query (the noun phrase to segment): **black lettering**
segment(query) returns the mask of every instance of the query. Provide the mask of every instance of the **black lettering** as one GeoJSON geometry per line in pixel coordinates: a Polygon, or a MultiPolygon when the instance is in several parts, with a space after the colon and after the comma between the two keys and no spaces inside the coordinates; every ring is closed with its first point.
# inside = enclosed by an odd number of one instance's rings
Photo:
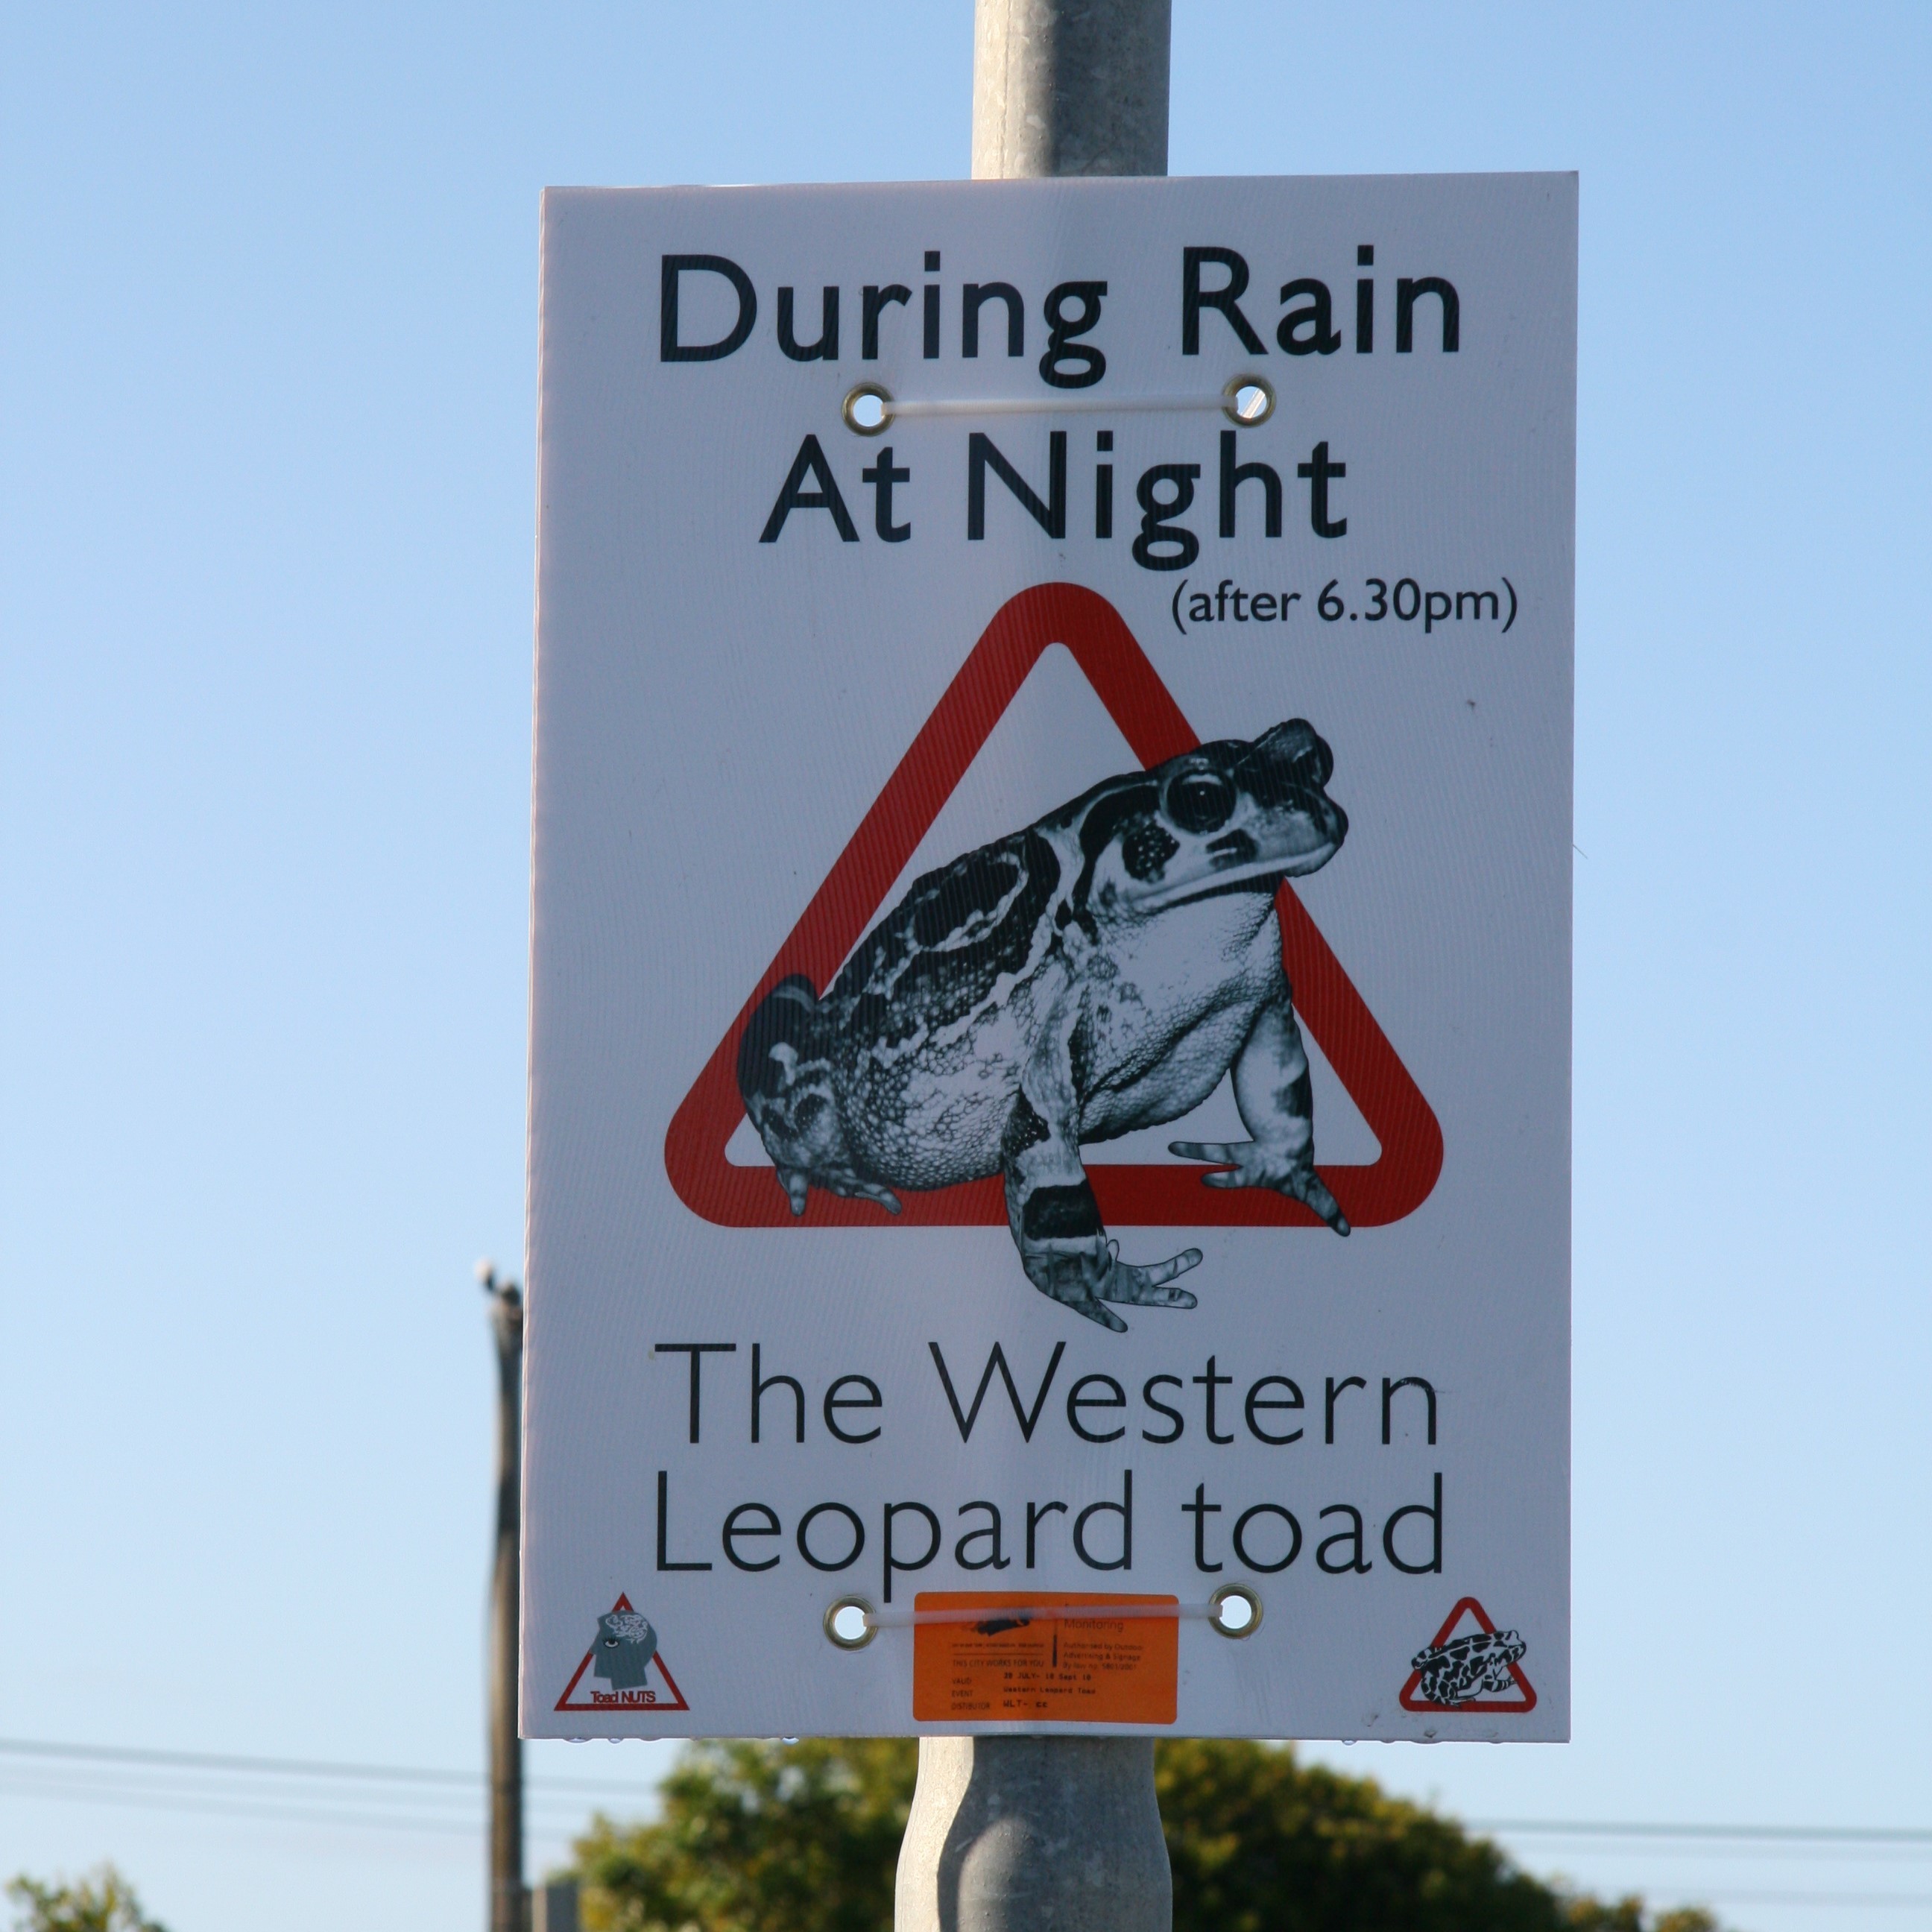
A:
{"type": "Polygon", "coordinates": [[[1201,474],[1198,464],[1167,464],[1153,466],[1142,475],[1136,487],[1136,498],[1143,512],[1140,535],[1135,539],[1132,554],[1136,562],[1150,571],[1171,572],[1187,568],[1198,556],[1199,541],[1192,531],[1174,526],[1174,520],[1192,508],[1195,479],[1201,474]],[[1172,485],[1172,496],[1163,502],[1157,493],[1162,484],[1172,485]]]}
{"type": "Polygon", "coordinates": [[[1120,1438],[1125,1433],[1124,1424],[1104,1433],[1091,1432],[1083,1424],[1079,1412],[1086,1408],[1125,1408],[1126,1399],[1121,1385],[1111,1376],[1102,1374],[1090,1374],[1081,1378],[1071,1387],[1066,1405],[1069,1425],[1082,1440],[1093,1443],[1105,1443],[1120,1438]],[[1111,1393],[1103,1395],[1087,1396],[1082,1393],[1090,1384],[1101,1386],[1111,1393]]]}
{"type": "Polygon", "coordinates": [[[805,1439],[805,1397],[801,1384],[796,1378],[782,1374],[761,1379],[761,1344],[753,1343],[752,1372],[752,1380],[750,1439],[754,1444],[760,1441],[760,1406],[763,1394],[771,1388],[782,1386],[790,1388],[796,1404],[796,1441],[802,1444],[805,1439]]]}
{"type": "Polygon", "coordinates": [[[1188,247],[1184,250],[1184,283],[1182,296],[1182,352],[1185,356],[1199,354],[1201,314],[1210,308],[1221,314],[1244,347],[1256,356],[1265,353],[1264,344],[1238,304],[1249,283],[1249,268],[1244,257],[1232,249],[1215,247],[1188,247]],[[1218,289],[1206,290],[1202,286],[1202,269],[1209,264],[1226,269],[1228,280],[1218,289]]]}
{"type": "Polygon", "coordinates": [[[1066,1514],[1069,1506],[1063,1502],[1054,1501],[1038,1506],[1029,1500],[1027,1507],[1026,1556],[1025,1567],[1030,1570],[1036,1567],[1036,1537],[1038,1525],[1054,1512],[1066,1514]]]}
{"type": "Polygon", "coordinates": [[[892,1600],[892,1580],[895,1570],[913,1572],[928,1566],[938,1555],[942,1540],[942,1531],[936,1514],[922,1502],[886,1503],[884,1510],[883,1590],[884,1600],[889,1604],[892,1600]],[[896,1516],[901,1514],[917,1514],[924,1519],[929,1532],[927,1550],[916,1559],[907,1560],[899,1556],[895,1551],[893,1531],[896,1516]]]}
{"type": "Polygon", "coordinates": [[[1398,278],[1396,287],[1396,350],[1397,353],[1412,353],[1414,302],[1423,296],[1434,296],[1440,300],[1442,319],[1441,345],[1443,353],[1458,352],[1460,338],[1460,302],[1454,286],[1442,278],[1432,276],[1419,278],[1398,278]]]}
{"type": "Polygon", "coordinates": [[[909,303],[911,291],[906,285],[895,284],[881,286],[866,285],[862,292],[862,360],[877,360],[879,355],[879,327],[881,313],[886,306],[909,303]]]}
{"type": "Polygon", "coordinates": [[[824,1572],[836,1572],[850,1567],[862,1553],[866,1538],[863,1522],[855,1511],[846,1505],[835,1502],[825,1502],[813,1506],[802,1516],[795,1533],[795,1542],[803,1559],[814,1568],[824,1572]],[[814,1555],[809,1544],[808,1532],[815,1519],[827,1514],[838,1514],[846,1519],[853,1532],[852,1546],[847,1554],[836,1561],[825,1560],[814,1555]]]}
{"type": "Polygon", "coordinates": [[[1220,1571],[1225,1566],[1221,1562],[1208,1562],[1204,1549],[1205,1516],[1221,1512],[1224,1506],[1205,1502],[1204,1484],[1197,1484],[1196,1498],[1192,1503],[1184,1503],[1180,1507],[1183,1512],[1195,1517],[1194,1536],[1195,1560],[1198,1570],[1208,1574],[1220,1571]]]}
{"type": "MultiPolygon", "coordinates": [[[[1359,278],[1356,285],[1355,352],[1364,354],[1372,352],[1374,326],[1374,284],[1372,278],[1359,278]]],[[[1357,248],[1358,266],[1372,266],[1374,261],[1373,246],[1364,244],[1357,248]]]]}
{"type": "Polygon", "coordinates": [[[689,1357],[689,1402],[688,1441],[694,1444],[700,1442],[700,1424],[701,1358],[704,1354],[712,1352],[736,1352],[737,1345],[728,1343],[704,1343],[671,1344],[659,1343],[654,1346],[654,1354],[686,1352],[689,1357]]]}
{"type": "Polygon", "coordinates": [[[875,494],[874,512],[875,533],[886,542],[898,542],[907,540],[912,532],[910,524],[895,524],[892,515],[892,493],[895,484],[910,481],[910,470],[893,466],[892,446],[882,447],[875,464],[861,471],[862,481],[873,486],[875,494]]]}
{"type": "Polygon", "coordinates": [[[1328,443],[1325,440],[1316,446],[1309,461],[1297,465],[1297,477],[1310,482],[1310,525],[1315,533],[1325,538],[1336,538],[1347,533],[1347,519],[1330,520],[1330,481],[1346,476],[1346,465],[1330,461],[1328,443]]]}
{"type": "Polygon", "coordinates": [[[1080,1561],[1089,1568],[1105,1570],[1131,1569],[1132,1491],[1132,1473],[1130,1468],[1124,1472],[1124,1490],[1122,1502],[1100,1502],[1087,1506],[1075,1520],[1072,1533],[1073,1548],[1080,1561]],[[1120,1553],[1117,1559],[1102,1560],[1089,1553],[1084,1539],[1088,1520],[1102,1513],[1112,1513],[1120,1517],[1120,1553]]]}
{"type": "Polygon", "coordinates": [[[780,1559],[776,1553],[762,1561],[749,1560],[738,1553],[734,1546],[736,1538],[776,1537],[782,1534],[782,1526],[776,1515],[768,1506],[758,1503],[746,1503],[735,1507],[725,1518],[722,1534],[723,1547],[728,1558],[737,1569],[758,1573],[776,1567],[780,1559]],[[756,1516],[764,1518],[763,1523],[741,1523],[740,1519],[756,1516]]]}
{"type": "Polygon", "coordinates": [[[756,319],[757,302],[754,286],[742,269],[725,257],[707,254],[664,255],[661,260],[661,360],[666,362],[693,362],[718,359],[733,353],[748,339],[756,319]],[[738,316],[730,331],[720,340],[710,344],[685,344],[679,337],[680,280],[685,273],[709,272],[724,277],[732,286],[738,302],[738,316]]]}
{"type": "Polygon", "coordinates": [[[1427,1443],[1432,1447],[1436,1443],[1437,1425],[1436,1393],[1431,1383],[1420,1376],[1408,1376],[1394,1380],[1386,1377],[1382,1378],[1382,1440],[1384,1446],[1390,1443],[1392,1403],[1394,1394],[1407,1387],[1424,1390],[1426,1402],[1427,1443]]]}
{"type": "Polygon", "coordinates": [[[1246,1569],[1263,1574],[1274,1574],[1290,1567],[1300,1553],[1303,1539],[1300,1524],[1292,1513],[1282,1506],[1264,1503],[1251,1507],[1238,1519],[1231,1538],[1237,1558],[1246,1569]],[[1286,1522],[1291,1535],[1288,1552],[1276,1562],[1268,1563],[1258,1561],[1246,1550],[1244,1538],[1250,1522],[1264,1515],[1278,1516],[1286,1522]]]}
{"type": "Polygon", "coordinates": [[[928,1344],[964,1442],[969,1440],[995,1370],[1001,1377],[1024,1440],[1029,1443],[1066,1344],[1064,1341],[1056,1343],[1030,1409],[1024,1409],[1000,1345],[994,1342],[970,1410],[962,1412],[940,1347],[935,1341],[928,1344]]]}
{"type": "Polygon", "coordinates": [[[975,1571],[990,1567],[999,1570],[1010,1566],[1010,1560],[1002,1554],[1001,1519],[998,1508],[990,1501],[976,1500],[961,1507],[957,1513],[963,1518],[969,1510],[984,1510],[990,1519],[987,1526],[970,1532],[962,1537],[956,1545],[955,1562],[962,1568],[975,1571]],[[968,1546],[984,1539],[990,1543],[990,1554],[981,1558],[969,1558],[966,1554],[968,1546]]]}
{"type": "Polygon", "coordinates": [[[1301,1410],[1304,1402],[1298,1384],[1289,1378],[1279,1376],[1270,1376],[1258,1379],[1249,1390],[1244,1406],[1246,1425],[1257,1439],[1274,1446],[1283,1446],[1300,1439],[1305,1431],[1299,1426],[1285,1436],[1270,1433],[1257,1420],[1257,1410],[1301,1410]],[[1279,1386],[1288,1392],[1286,1396],[1264,1399],[1261,1392],[1266,1388],[1279,1386]]]}
{"type": "Polygon", "coordinates": [[[1332,305],[1330,292],[1324,282],[1311,278],[1300,278],[1283,284],[1279,298],[1284,304],[1302,297],[1306,304],[1289,310],[1280,320],[1276,332],[1278,345],[1284,352],[1297,356],[1318,353],[1326,356],[1336,352],[1342,342],[1340,332],[1332,328],[1332,305]]]}
{"type": "Polygon", "coordinates": [[[842,542],[857,542],[857,532],[815,435],[806,434],[759,539],[761,543],[775,543],[794,509],[824,509],[829,512],[842,542]],[[818,486],[810,491],[802,488],[808,475],[818,486]]]}
{"type": "Polygon", "coordinates": [[[1240,485],[1249,482],[1260,482],[1264,492],[1264,529],[1268,538],[1280,538],[1282,526],[1282,490],[1280,476],[1274,467],[1258,461],[1241,465],[1237,463],[1238,432],[1229,429],[1221,433],[1220,440],[1220,536],[1232,539],[1237,535],[1237,495],[1240,485]]]}
{"type": "Polygon", "coordinates": [[[1048,345],[1039,364],[1040,374],[1047,384],[1064,390],[1090,387],[1100,381],[1107,367],[1104,354],[1096,345],[1077,340],[1097,325],[1108,284],[1104,281],[1070,281],[1058,285],[1049,292],[1043,308],[1049,328],[1048,345]],[[1064,311],[1070,302],[1079,304],[1078,314],[1070,318],[1064,311]]]}
{"type": "Polygon", "coordinates": [[[1456,595],[1454,615],[1459,622],[1465,618],[1464,604],[1466,599],[1472,604],[1474,621],[1480,621],[1483,617],[1483,601],[1486,598],[1490,605],[1489,616],[1492,622],[1500,618],[1498,594],[1492,591],[1459,591],[1456,595]]]}
{"type": "Polygon", "coordinates": [[[794,290],[790,286],[781,286],[778,292],[777,334],[780,350],[789,359],[801,362],[818,360],[836,361],[838,354],[839,288],[830,285],[822,289],[820,332],[815,343],[800,345],[795,334],[794,290]]]}
{"type": "Polygon", "coordinates": [[[1184,1386],[1180,1377],[1162,1373],[1150,1378],[1144,1385],[1143,1399],[1147,1406],[1171,1420],[1174,1426],[1170,1433],[1157,1436],[1144,1429],[1142,1432],[1144,1441],[1157,1444],[1167,1444],[1178,1440],[1184,1432],[1184,1421],[1180,1412],[1155,1398],[1151,1391],[1157,1384],[1166,1384],[1180,1388],[1184,1386]]]}
{"type": "Polygon", "coordinates": [[[1205,1430],[1208,1441],[1218,1445],[1233,1442],[1233,1433],[1221,1434],[1216,1432],[1217,1387],[1232,1384],[1234,1377],[1217,1372],[1216,1358],[1210,1354],[1207,1361],[1205,1373],[1190,1378],[1195,1384],[1204,1387],[1205,1430]]]}
{"type": "Polygon", "coordinates": [[[1329,1535],[1317,1548],[1317,1561],[1319,1568],[1330,1574],[1368,1572],[1373,1566],[1363,1555],[1364,1527],[1360,1513],[1351,1505],[1332,1505],[1319,1512],[1322,1520],[1334,1514],[1345,1514],[1351,1519],[1352,1528],[1329,1535]],[[1346,1562],[1330,1563],[1327,1552],[1337,1544],[1351,1545],[1353,1554],[1346,1562]]]}
{"type": "Polygon", "coordinates": [[[1006,355],[1016,358],[1024,354],[1024,302],[1018,291],[1010,283],[994,282],[984,284],[967,283],[962,290],[962,355],[965,358],[976,358],[979,354],[980,310],[986,302],[997,299],[1004,304],[1006,313],[1006,355]]]}
{"type": "Polygon", "coordinates": [[[827,1430],[838,1440],[846,1444],[862,1444],[877,1438],[882,1432],[878,1426],[863,1432],[848,1432],[837,1420],[837,1412],[855,1409],[879,1410],[883,1406],[881,1394],[876,1384],[862,1375],[845,1375],[836,1380],[826,1390],[823,1405],[824,1418],[827,1430]],[[867,1392],[862,1396],[842,1396],[839,1392],[848,1386],[856,1386],[867,1392]]]}
{"type": "Polygon", "coordinates": [[[1442,1477],[1439,1472],[1434,1474],[1432,1504],[1407,1505],[1394,1512],[1384,1523],[1382,1546],[1388,1559],[1396,1569],[1407,1574],[1440,1574],[1442,1568],[1442,1477]],[[1396,1526],[1406,1516],[1424,1516],[1431,1521],[1432,1537],[1431,1559],[1425,1563],[1408,1563],[1398,1554],[1394,1544],[1396,1526]]]}
{"type": "Polygon", "coordinates": [[[983,541],[986,522],[986,472],[989,467],[1022,507],[1052,539],[1064,539],[1066,520],[1066,437],[1065,431],[1054,430],[1049,434],[1049,489],[1048,500],[1043,502],[988,436],[976,430],[969,437],[968,540],[983,541]]]}
{"type": "Polygon", "coordinates": [[[709,1562],[674,1562],[668,1558],[668,1474],[664,1470],[657,1472],[656,1516],[656,1566],[658,1571],[710,1570],[712,1566],[709,1562]]]}
{"type": "Polygon", "coordinates": [[[1334,1442],[1335,1411],[1336,1401],[1340,1395],[1350,1388],[1366,1388],[1365,1379],[1360,1376],[1351,1376],[1339,1381],[1331,1376],[1326,1379],[1324,1442],[1330,1445],[1334,1442]]]}

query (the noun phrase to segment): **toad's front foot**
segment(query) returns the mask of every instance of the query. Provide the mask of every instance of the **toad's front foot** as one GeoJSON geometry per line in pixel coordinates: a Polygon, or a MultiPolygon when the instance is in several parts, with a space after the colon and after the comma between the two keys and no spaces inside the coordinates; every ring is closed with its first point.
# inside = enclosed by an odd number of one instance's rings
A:
{"type": "Polygon", "coordinates": [[[1022,1260],[1028,1276],[1041,1292],[1114,1332],[1124,1332],[1127,1326],[1106,1304],[1109,1303],[1183,1309],[1198,1305],[1192,1292],[1167,1285],[1200,1263],[1202,1251],[1190,1248],[1165,1261],[1144,1267],[1123,1262],[1118,1258],[1118,1245],[1101,1234],[1081,1240],[1027,1243],[1022,1246],[1022,1260]]]}
{"type": "Polygon", "coordinates": [[[1346,1236],[1352,1229],[1336,1200],[1309,1161],[1294,1160],[1258,1142],[1238,1143],[1207,1143],[1178,1142],[1169,1144],[1169,1151],[1179,1157],[1214,1163],[1220,1171],[1208,1172],[1202,1178],[1209,1186],[1224,1189],[1249,1186],[1266,1187],[1303,1202],[1338,1234],[1346,1236]]]}

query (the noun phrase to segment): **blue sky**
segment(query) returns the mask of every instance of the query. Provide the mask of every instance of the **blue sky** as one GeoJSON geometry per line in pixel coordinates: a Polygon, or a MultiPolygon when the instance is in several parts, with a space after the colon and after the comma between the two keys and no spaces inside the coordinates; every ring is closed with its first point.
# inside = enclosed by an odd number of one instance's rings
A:
{"type": "MultiPolygon", "coordinates": [[[[0,811],[5,1037],[0,1205],[9,1331],[0,1360],[0,1737],[469,1768],[478,1764],[490,1364],[472,1259],[520,1250],[537,196],[544,184],[958,177],[968,164],[970,6],[40,8],[11,18],[0,76],[0,811]]],[[[1581,170],[1576,1096],[1576,1742],[1561,1748],[1335,1748],[1329,1756],[1477,1816],[1928,1826],[1932,1422],[1928,1422],[1928,643],[1932,643],[1932,238],[1925,127],[1932,16],[1923,6],[1279,6],[1176,0],[1172,168],[1192,174],[1574,167],[1581,170]]],[[[80,1778],[0,1751],[0,1873],[120,1858],[176,1932],[334,1927],[477,1922],[481,1841],[360,1794],[332,1823],[251,1786],[80,1778]]],[[[1932,1859],[1690,1856],[1517,1838],[1534,1868],[1717,1903],[1742,1926],[1932,1925],[1932,1859]]],[[[536,1748],[542,1862],[605,1786],[629,1805],[663,1762],[635,1746],[536,1748]]]]}

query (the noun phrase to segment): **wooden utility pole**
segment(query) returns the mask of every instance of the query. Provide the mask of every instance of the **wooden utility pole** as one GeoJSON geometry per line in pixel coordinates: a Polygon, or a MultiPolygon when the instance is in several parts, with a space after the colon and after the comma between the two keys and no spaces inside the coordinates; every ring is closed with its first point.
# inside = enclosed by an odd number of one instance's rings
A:
{"type": "MultiPolygon", "coordinates": [[[[921,1738],[916,1791],[897,1868],[895,1932],[1172,1932],[1172,1877],[1155,1796],[1152,1739],[1055,1736],[921,1738]]],[[[1167,166],[1171,0],[976,0],[972,167],[975,179],[1078,176],[1165,176],[1167,166]]]]}
{"type": "Polygon", "coordinates": [[[520,1599],[520,1435],[524,1313],[521,1292],[514,1281],[499,1279],[492,1263],[478,1264],[478,1278],[490,1303],[490,1316],[498,1360],[496,1512],[488,1640],[490,1806],[488,1932],[528,1932],[528,1906],[524,1877],[522,1756],[518,1712],[520,1599]]]}

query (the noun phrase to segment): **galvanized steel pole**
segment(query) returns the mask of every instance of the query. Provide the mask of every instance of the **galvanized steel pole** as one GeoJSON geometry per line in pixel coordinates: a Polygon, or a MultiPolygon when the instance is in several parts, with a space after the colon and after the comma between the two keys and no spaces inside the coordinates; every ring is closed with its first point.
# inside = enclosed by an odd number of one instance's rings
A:
{"type": "Polygon", "coordinates": [[[521,1294],[515,1282],[500,1280],[486,1262],[478,1265],[478,1279],[488,1297],[498,1364],[496,1512],[488,1640],[490,1804],[488,1932],[527,1932],[527,1898],[524,1880],[522,1756],[518,1715],[520,1594],[520,1426],[524,1318],[521,1294]]]}
{"type": "MultiPolygon", "coordinates": [[[[1155,1793],[1151,1738],[1010,1736],[921,1739],[917,1786],[897,1869],[895,1932],[1172,1932],[1172,1880],[1155,1793]]],[[[1160,176],[1166,174],[1171,0],[976,0],[972,171],[975,179],[1078,176],[1160,176]]]]}
{"type": "Polygon", "coordinates": [[[1164,176],[1167,171],[1171,0],[976,0],[972,170],[975,179],[1075,176],[1164,176]]]}

